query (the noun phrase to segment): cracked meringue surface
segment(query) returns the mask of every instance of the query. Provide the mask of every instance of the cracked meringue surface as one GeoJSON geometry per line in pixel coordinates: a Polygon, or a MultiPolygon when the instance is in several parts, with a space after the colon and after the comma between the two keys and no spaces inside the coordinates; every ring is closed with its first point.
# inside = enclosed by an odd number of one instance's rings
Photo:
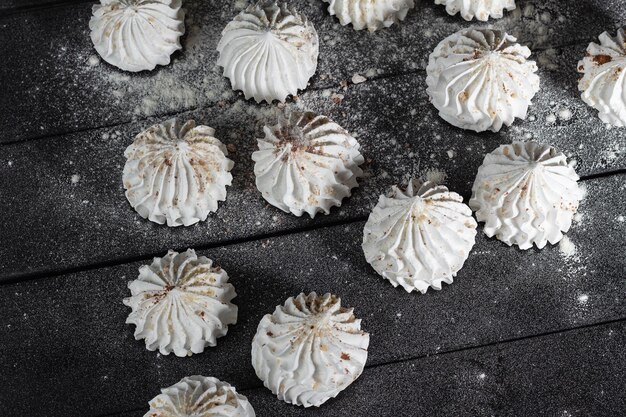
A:
{"type": "Polygon", "coordinates": [[[384,27],[388,27],[405,19],[409,10],[415,7],[414,0],[323,0],[329,4],[328,11],[331,15],[336,15],[340,22],[343,26],[351,24],[355,30],[361,30],[366,28],[372,32],[384,27]]]}
{"type": "Polygon", "coordinates": [[[259,149],[252,154],[257,187],[268,202],[279,209],[297,216],[307,213],[313,218],[319,211],[328,214],[332,206],[340,206],[343,199],[351,195],[351,189],[358,186],[357,178],[364,176],[360,166],[364,162],[359,143],[346,131],[328,118],[311,112],[300,112],[294,111],[280,119],[277,125],[264,127],[265,137],[258,140],[259,149]]]}
{"type": "Polygon", "coordinates": [[[158,65],[168,65],[170,61],[170,55],[181,48],[180,37],[185,33],[184,16],[184,11],[181,7],[181,0],[100,0],[100,4],[94,5],[92,9],[92,17],[89,23],[90,35],[95,49],[105,61],[125,71],[136,72],[146,70],[152,70],[158,65]]]}
{"type": "Polygon", "coordinates": [[[454,126],[478,132],[489,130],[496,132],[500,130],[503,125],[510,126],[516,118],[525,119],[531,100],[539,89],[539,79],[535,62],[527,59],[531,53],[527,47],[516,43],[516,38],[498,30],[475,28],[461,30],[441,41],[429,58],[427,69],[427,92],[433,105],[438,109],[440,117],[454,126]]]}
{"type": "Polygon", "coordinates": [[[313,292],[307,295],[302,293],[296,297],[291,297],[271,314],[264,316],[259,325],[252,343],[252,363],[257,375],[272,392],[285,402],[306,407],[319,406],[331,398],[335,397],[362,374],[367,357],[367,350],[369,343],[369,334],[361,330],[361,320],[354,317],[353,310],[341,306],[341,298],[330,294],[319,296],[313,292]]]}
{"type": "Polygon", "coordinates": [[[458,13],[467,21],[474,19],[481,21],[486,21],[490,18],[502,18],[504,10],[509,11],[516,9],[515,0],[435,0],[435,4],[441,5],[445,5],[447,13],[451,15],[455,15],[458,13]]]}
{"type": "Polygon", "coordinates": [[[578,84],[578,88],[582,93],[581,97],[585,103],[597,110],[599,118],[605,123],[620,127],[626,126],[626,36],[624,28],[620,28],[614,37],[605,32],[599,36],[599,44],[593,42],[588,46],[586,56],[578,64],[578,71],[583,74],[578,84]]]}
{"type": "Polygon", "coordinates": [[[207,377],[195,375],[184,378],[172,386],[162,389],[160,394],[149,402],[150,409],[143,417],[255,417],[255,412],[246,397],[240,394],[229,384],[212,377],[207,377]]]}
{"type": "Polygon", "coordinates": [[[123,300],[124,304],[132,309],[125,323],[136,325],[134,335],[136,340],[145,339],[147,349],[153,351],[158,349],[161,354],[166,355],[173,353],[181,357],[203,352],[206,346],[215,346],[217,338],[225,336],[229,325],[236,324],[238,307],[230,302],[236,295],[233,285],[229,283],[227,273],[204,256],[198,257],[192,248],[180,254],[171,250],[162,258],[154,258],[152,264],[142,266],[139,270],[139,277],[128,284],[132,296],[123,300]]]}
{"type": "Polygon", "coordinates": [[[458,194],[450,191],[445,187],[431,182],[412,179],[404,191],[395,185],[388,196],[382,195],[371,213],[365,226],[362,246],[366,259],[379,274],[391,282],[394,287],[401,286],[408,292],[416,290],[424,293],[431,287],[439,291],[443,283],[450,284],[466,260],[475,242],[477,223],[473,218],[471,209],[463,202],[463,198],[458,194]]]}
{"type": "Polygon", "coordinates": [[[491,153],[486,155],[478,171],[472,190],[472,195],[469,205],[476,213],[477,221],[485,223],[483,230],[488,237],[495,237],[508,245],[517,245],[521,249],[530,249],[534,244],[541,250],[547,243],[556,244],[563,238],[563,233],[569,230],[574,215],[584,194],[577,182],[579,178],[572,166],[568,165],[564,154],[551,146],[534,142],[515,142],[509,145],[502,145],[491,153]]]}
{"type": "Polygon", "coordinates": [[[219,201],[224,201],[226,197],[226,186],[231,185],[232,179],[230,172],[234,164],[227,156],[227,149],[214,135],[214,129],[207,126],[197,126],[193,120],[183,123],[176,119],[171,119],[160,124],[154,125],[137,135],[133,143],[125,151],[126,162],[123,172],[123,183],[129,203],[142,217],[159,224],[167,223],[168,226],[188,226],[207,219],[209,213],[217,211],[219,201]]]}
{"type": "Polygon", "coordinates": [[[306,88],[309,80],[316,71],[319,52],[319,42],[317,33],[312,23],[302,14],[284,3],[263,1],[249,6],[238,15],[224,29],[217,49],[219,53],[218,65],[223,67],[223,75],[230,79],[233,90],[242,90],[246,99],[252,98],[258,103],[265,101],[270,103],[274,100],[284,101],[290,95],[296,95],[298,91],[306,88]]]}

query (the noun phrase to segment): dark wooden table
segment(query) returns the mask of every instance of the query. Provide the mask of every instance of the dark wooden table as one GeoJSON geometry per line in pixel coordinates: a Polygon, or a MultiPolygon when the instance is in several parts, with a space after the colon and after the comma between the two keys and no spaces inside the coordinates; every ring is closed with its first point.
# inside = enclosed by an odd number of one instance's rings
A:
{"type": "Polygon", "coordinates": [[[289,104],[327,114],[357,136],[367,160],[366,177],[351,198],[327,216],[296,218],[267,205],[254,185],[251,157],[262,124],[273,121],[277,106],[257,105],[234,93],[216,66],[216,46],[223,26],[245,5],[243,1],[188,0],[184,50],[174,55],[172,64],[148,74],[126,74],[98,60],[89,37],[90,2],[75,0],[0,0],[0,376],[0,415],[15,417],[142,417],[151,398],[186,375],[201,374],[227,380],[248,397],[259,416],[626,416],[626,221],[626,129],[607,128],[578,97],[576,65],[590,41],[626,22],[625,0],[578,0],[518,1],[519,9],[494,23],[532,47],[543,83],[526,120],[498,133],[477,134],[453,128],[438,118],[425,93],[425,66],[429,52],[444,37],[470,24],[447,14],[431,0],[423,0],[401,25],[372,34],[339,25],[320,1],[294,1],[316,26],[321,41],[319,66],[309,88],[289,104]],[[556,145],[575,162],[587,194],[568,236],[576,248],[574,254],[557,246],[524,252],[478,234],[477,244],[453,285],[421,295],[394,288],[375,273],[365,261],[360,248],[363,224],[381,192],[431,168],[447,173],[447,185],[467,198],[482,156],[502,143],[530,138],[556,145]],[[250,363],[250,343],[260,318],[289,296],[311,290],[341,294],[344,304],[354,306],[371,336],[369,363],[362,377],[339,396],[315,411],[279,403],[256,377],[250,363]],[[234,152],[234,180],[226,201],[207,221],[188,228],[166,228],[141,219],[125,201],[121,179],[124,149],[141,129],[174,115],[212,126],[234,152]],[[171,249],[184,250],[190,246],[216,260],[227,270],[238,293],[239,321],[215,347],[186,359],[147,351],[124,322],[129,310],[121,303],[139,266],[171,249]],[[354,85],[353,74],[363,74],[368,81],[354,85]]]}

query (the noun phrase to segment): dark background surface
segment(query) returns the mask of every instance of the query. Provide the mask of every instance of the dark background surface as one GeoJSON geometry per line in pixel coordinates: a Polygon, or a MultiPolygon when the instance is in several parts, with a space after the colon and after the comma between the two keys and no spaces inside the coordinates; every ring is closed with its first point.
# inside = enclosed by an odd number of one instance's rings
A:
{"type": "Polygon", "coordinates": [[[401,25],[371,33],[340,26],[321,1],[292,1],[311,19],[320,34],[320,63],[308,89],[288,105],[325,113],[357,136],[367,161],[361,186],[328,216],[296,218],[267,205],[254,186],[251,157],[263,124],[273,122],[277,107],[246,102],[220,74],[215,49],[222,29],[246,2],[188,1],[184,50],[174,54],[172,64],[149,73],[126,74],[97,59],[88,31],[91,1],[0,0],[0,205],[0,402],[0,416],[137,417],[148,411],[147,401],[188,374],[201,374],[227,380],[248,397],[259,416],[611,416],[626,415],[626,301],[626,140],[625,129],[609,128],[578,98],[576,63],[600,33],[626,23],[626,2],[619,0],[518,1],[518,9],[491,24],[517,36],[532,49],[540,70],[541,86],[526,119],[498,133],[468,133],[445,124],[427,102],[424,71],[429,53],[442,38],[470,24],[446,14],[443,7],[423,0],[401,25]],[[575,250],[559,246],[521,251],[484,236],[479,228],[478,242],[452,285],[424,294],[408,294],[378,277],[365,261],[360,248],[363,222],[382,191],[430,169],[447,173],[447,185],[467,198],[482,156],[500,144],[522,139],[534,139],[556,145],[573,160],[587,194],[568,236],[575,250]],[[334,292],[363,319],[363,328],[371,333],[370,355],[364,375],[335,399],[315,410],[293,407],[276,400],[256,377],[250,363],[250,342],[261,317],[300,291],[334,292]],[[166,228],[141,219],[126,202],[121,182],[124,150],[139,131],[174,114],[216,127],[216,136],[234,149],[234,181],[226,201],[207,221],[188,228],[166,228]],[[194,247],[226,268],[238,293],[239,320],[216,347],[188,358],[157,355],[132,337],[133,328],[123,323],[129,311],[121,302],[139,266],[171,249],[194,247]],[[354,85],[353,74],[365,75],[367,82],[354,85]]]}

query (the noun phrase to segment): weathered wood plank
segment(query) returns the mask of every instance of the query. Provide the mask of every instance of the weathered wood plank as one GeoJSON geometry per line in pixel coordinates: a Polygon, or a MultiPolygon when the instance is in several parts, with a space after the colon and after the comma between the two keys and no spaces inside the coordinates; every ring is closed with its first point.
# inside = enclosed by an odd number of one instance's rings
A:
{"type": "MultiPolygon", "coordinates": [[[[369,162],[366,167],[368,176],[341,209],[334,209],[330,216],[319,216],[314,220],[287,215],[266,204],[254,184],[251,154],[256,148],[255,138],[262,135],[260,125],[273,122],[275,111],[269,106],[257,107],[242,100],[183,115],[217,128],[217,137],[234,146],[237,151],[232,157],[235,161],[234,180],[226,201],[208,221],[188,228],[173,229],[151,223],[140,218],[125,200],[121,179],[124,162],[123,151],[138,132],[150,125],[150,120],[117,127],[76,133],[50,139],[5,145],[0,156],[0,176],[9,180],[0,183],[0,211],[10,220],[0,224],[0,279],[87,265],[160,252],[172,247],[201,246],[330,222],[336,222],[365,216],[380,194],[393,184],[405,182],[409,176],[434,168],[448,173],[450,188],[468,197],[476,171],[485,154],[504,142],[531,137],[557,146],[578,162],[578,173],[585,175],[626,167],[626,137],[618,129],[606,130],[605,126],[589,122],[589,110],[581,103],[575,107],[565,107],[567,101],[541,92],[531,112],[531,120],[500,133],[471,134],[452,127],[439,118],[425,95],[423,73],[387,78],[349,87],[340,105],[336,105],[329,89],[304,94],[298,105],[328,115],[356,135],[369,162]],[[553,123],[547,122],[547,114],[557,114],[565,108],[575,116],[569,119],[559,118],[553,123]]],[[[572,87],[547,78],[544,84],[568,97],[573,93],[572,87]]]]}
{"type": "MultiPolygon", "coordinates": [[[[328,403],[326,407],[313,411],[281,404],[266,389],[257,389],[245,393],[254,406],[258,416],[274,415],[289,416],[398,416],[402,417],[427,416],[583,416],[612,417],[626,410],[626,395],[623,390],[626,362],[623,346],[626,341],[625,326],[620,323],[595,328],[456,353],[368,369],[362,378],[335,400],[328,403]]],[[[141,417],[141,411],[127,416],[141,417]]]]}
{"type": "MultiPolygon", "coordinates": [[[[223,100],[234,101],[235,95],[216,64],[217,54],[215,50],[222,28],[237,12],[242,2],[186,1],[188,34],[184,41],[184,51],[173,55],[173,64],[148,74],[126,74],[98,60],[90,41],[88,27],[91,3],[82,3],[15,14],[0,19],[0,38],[4,40],[0,47],[5,64],[0,67],[0,79],[11,81],[0,85],[0,127],[3,132],[0,142],[10,142],[127,122],[134,118],[172,113],[210,105],[223,100]],[[15,71],[23,66],[28,71],[15,71]]],[[[424,67],[429,53],[442,38],[470,24],[459,18],[448,16],[441,6],[435,6],[433,1],[421,2],[402,25],[372,34],[339,25],[336,19],[328,15],[323,2],[300,0],[294,3],[307,14],[317,27],[321,37],[321,51],[318,74],[312,79],[311,88],[334,86],[358,73],[368,75],[400,73],[424,67]]],[[[574,84],[577,77],[574,72],[577,60],[582,56],[585,44],[603,31],[626,19],[626,4],[618,0],[555,2],[536,5],[532,2],[520,2],[519,10],[492,24],[505,28],[540,50],[576,43],[566,61],[552,58],[552,52],[545,53],[541,63],[545,66],[557,66],[554,77],[566,84],[574,84]]]]}
{"type": "MultiPolygon", "coordinates": [[[[315,410],[306,410],[280,403],[264,387],[242,391],[253,405],[257,415],[306,416],[313,415],[323,417],[352,415],[357,417],[384,416],[477,416],[584,416],[613,417],[626,408],[626,397],[622,387],[625,376],[626,358],[622,347],[626,341],[625,324],[621,322],[516,342],[430,357],[367,369],[362,377],[336,399],[315,410]]],[[[142,417],[148,408],[146,400],[145,408],[109,416],[114,417],[142,417]]],[[[159,386],[153,392],[158,393],[159,386]]]]}
{"type": "Polygon", "coordinates": [[[373,365],[626,318],[624,239],[625,225],[621,212],[625,199],[623,176],[588,181],[589,195],[582,210],[582,219],[568,234],[577,251],[566,256],[558,247],[523,252],[479,235],[475,249],[453,285],[425,295],[408,294],[378,277],[365,262],[360,249],[363,222],[202,251],[225,267],[238,291],[239,321],[215,348],[189,358],[163,357],[147,351],[141,342],[133,340],[131,327],[123,324],[128,311],[120,302],[128,293],[126,282],[136,277],[140,262],[0,286],[0,374],[5,375],[5,388],[0,391],[0,409],[9,415],[87,416],[138,408],[154,395],[156,387],[168,385],[186,375],[201,373],[224,379],[243,389],[259,386],[249,362],[251,340],[260,318],[289,296],[303,291],[336,292],[364,319],[363,327],[372,333],[368,364],[373,365]]]}

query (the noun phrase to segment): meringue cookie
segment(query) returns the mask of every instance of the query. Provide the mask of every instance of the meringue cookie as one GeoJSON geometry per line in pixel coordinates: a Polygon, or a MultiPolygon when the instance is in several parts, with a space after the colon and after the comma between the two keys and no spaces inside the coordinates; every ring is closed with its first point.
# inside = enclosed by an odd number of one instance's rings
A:
{"type": "Polygon", "coordinates": [[[343,198],[351,195],[351,189],[358,186],[357,179],[363,176],[363,172],[359,167],[365,160],[359,151],[360,145],[349,133],[326,117],[310,112],[301,113],[293,111],[286,117],[282,117],[278,124],[272,127],[264,126],[265,138],[258,140],[259,149],[252,154],[257,187],[269,203],[285,212],[300,216],[305,212],[314,217],[319,210],[327,214],[332,206],[340,206],[343,198]]]}
{"type": "Polygon", "coordinates": [[[405,192],[394,185],[389,196],[381,195],[377,204],[371,213],[365,226],[362,246],[366,259],[378,273],[391,282],[395,288],[400,285],[408,292],[415,290],[425,293],[430,286],[440,291],[442,282],[449,284],[453,282],[453,278],[463,265],[475,241],[477,222],[473,219],[471,209],[463,203],[463,199],[460,195],[432,182],[423,182],[414,179],[409,182],[405,192]]]}
{"type": "Polygon", "coordinates": [[[219,201],[224,201],[226,197],[226,186],[231,185],[232,179],[230,172],[234,164],[226,156],[228,152],[223,144],[214,137],[214,129],[206,126],[196,126],[194,121],[190,120],[182,124],[177,119],[171,119],[163,123],[155,125],[137,135],[133,143],[125,151],[126,162],[123,173],[123,182],[127,198],[131,205],[141,216],[159,224],[167,222],[168,226],[190,225],[207,219],[208,214],[217,210],[219,201]]]}
{"type": "Polygon", "coordinates": [[[306,407],[319,406],[337,395],[360,376],[364,368],[369,342],[369,334],[361,330],[360,325],[361,320],[354,317],[353,310],[341,306],[341,299],[334,295],[328,294],[320,296],[313,292],[307,295],[303,293],[294,298],[290,297],[283,306],[278,306],[274,313],[264,316],[259,325],[252,343],[252,363],[258,377],[263,381],[265,386],[285,402],[306,407]]]}
{"type": "Polygon", "coordinates": [[[143,417],[255,417],[255,412],[246,397],[236,392],[235,388],[229,384],[212,377],[205,377],[196,375],[184,378],[176,384],[161,390],[161,394],[149,401],[150,409],[143,417]]]}
{"type": "Polygon", "coordinates": [[[296,95],[299,89],[306,89],[309,80],[316,72],[319,49],[318,35],[313,25],[306,17],[284,3],[279,5],[275,2],[260,2],[249,6],[231,21],[225,28],[217,48],[219,55],[218,64],[224,68],[224,76],[230,79],[233,90],[243,90],[246,99],[253,98],[259,103],[264,100],[270,103],[275,99],[283,102],[290,95],[296,95]]]}
{"type": "Polygon", "coordinates": [[[609,33],[605,32],[599,36],[600,44],[592,43],[588,46],[586,56],[578,64],[578,72],[585,74],[579,81],[578,87],[582,94],[582,98],[585,103],[599,111],[599,118],[605,123],[620,127],[626,127],[626,34],[623,28],[619,28],[616,37],[611,37],[609,33]]]}
{"type": "Polygon", "coordinates": [[[504,10],[510,11],[516,9],[515,0],[435,0],[435,4],[441,4],[446,6],[447,13],[451,15],[455,15],[460,12],[463,19],[470,21],[474,18],[480,21],[486,21],[490,18],[502,18],[504,10]]]}
{"type": "Polygon", "coordinates": [[[139,278],[127,284],[133,296],[124,299],[123,303],[133,309],[125,323],[136,325],[135,340],[145,339],[147,349],[153,351],[158,348],[161,354],[166,355],[172,352],[181,357],[203,352],[206,346],[215,346],[217,338],[226,335],[229,324],[236,324],[238,307],[230,302],[236,295],[233,285],[228,282],[228,275],[222,268],[213,265],[211,260],[203,256],[197,257],[194,250],[190,249],[181,254],[170,250],[164,258],[155,258],[150,266],[144,265],[139,270],[139,278]]]}
{"type": "Polygon", "coordinates": [[[170,63],[170,55],[177,50],[181,49],[180,38],[185,33],[184,18],[184,11],[181,7],[181,0],[100,0],[100,5],[94,5],[92,9],[92,17],[89,23],[92,41],[96,50],[105,61],[123,70],[134,72],[153,69],[158,65],[166,65],[170,63]]]}
{"type": "Polygon", "coordinates": [[[551,146],[534,142],[514,142],[510,145],[502,145],[491,153],[486,155],[475,180],[469,205],[476,213],[477,221],[485,222],[484,231],[488,237],[494,236],[508,245],[518,245],[520,249],[530,249],[534,244],[541,250],[547,243],[556,244],[563,238],[563,232],[568,232],[584,191],[577,184],[578,176],[573,168],[567,164],[565,155],[551,146]]]}
{"type": "Polygon", "coordinates": [[[405,19],[409,10],[415,7],[414,0],[323,0],[329,4],[328,11],[331,15],[336,15],[343,26],[352,23],[354,30],[360,30],[366,28],[371,32],[375,31],[383,27],[388,27],[405,19]]]}
{"type": "Polygon", "coordinates": [[[441,117],[454,126],[479,132],[489,130],[496,132],[504,125],[510,126],[516,117],[524,120],[532,98],[539,89],[539,77],[535,74],[537,67],[534,61],[527,60],[531,53],[528,48],[517,43],[515,38],[501,31],[486,29],[470,29],[462,30],[443,40],[430,55],[427,70],[427,91],[433,104],[438,110],[441,117]]]}

